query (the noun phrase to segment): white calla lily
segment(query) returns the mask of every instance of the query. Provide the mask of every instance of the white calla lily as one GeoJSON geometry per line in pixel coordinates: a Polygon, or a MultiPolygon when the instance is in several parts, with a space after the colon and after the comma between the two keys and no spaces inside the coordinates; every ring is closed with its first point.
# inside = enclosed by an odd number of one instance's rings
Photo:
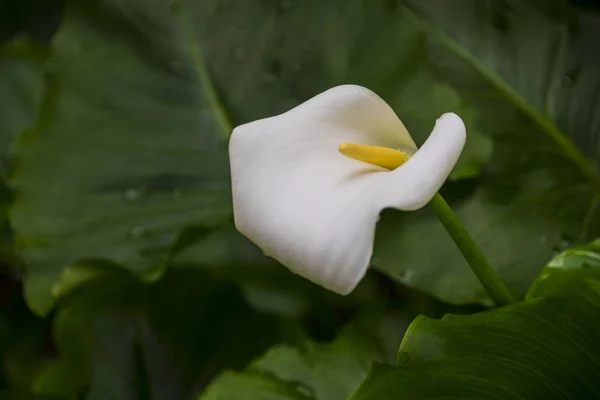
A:
{"type": "MultiPolygon", "coordinates": [[[[331,89],[280,115],[238,126],[233,132],[229,145],[235,222],[237,229],[266,253],[296,273],[337,293],[347,294],[353,290],[366,272],[372,256],[376,224],[382,209],[416,210],[426,205],[438,191],[455,165],[464,146],[466,135],[465,125],[457,115],[450,113],[441,115],[427,141],[418,149],[405,127],[390,107],[379,97],[368,89],[353,85],[343,85],[331,89]],[[408,161],[392,170],[354,159],[353,151],[357,148],[368,154],[361,159],[370,161],[368,148],[343,143],[384,147],[400,150],[399,155],[408,161]]],[[[380,149],[374,149],[375,153],[384,155],[380,149]]]]}

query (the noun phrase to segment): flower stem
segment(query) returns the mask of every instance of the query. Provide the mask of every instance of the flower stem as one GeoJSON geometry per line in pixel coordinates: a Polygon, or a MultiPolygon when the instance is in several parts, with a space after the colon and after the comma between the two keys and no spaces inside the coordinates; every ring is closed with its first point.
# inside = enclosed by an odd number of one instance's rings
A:
{"type": "Polygon", "coordinates": [[[463,224],[440,194],[436,194],[429,204],[455,243],[494,303],[498,306],[508,305],[514,302],[513,297],[503,282],[489,263],[468,232],[463,224]]]}

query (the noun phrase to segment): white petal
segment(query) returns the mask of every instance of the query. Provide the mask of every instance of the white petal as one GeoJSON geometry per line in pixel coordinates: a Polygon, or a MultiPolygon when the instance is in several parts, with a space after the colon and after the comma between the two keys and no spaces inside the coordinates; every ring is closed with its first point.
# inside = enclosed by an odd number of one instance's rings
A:
{"type": "Polygon", "coordinates": [[[433,130],[425,143],[404,165],[386,175],[386,179],[390,180],[389,185],[383,186],[381,196],[385,197],[381,204],[385,207],[390,207],[410,211],[424,207],[438,191],[445,181],[457,162],[466,141],[466,128],[461,118],[452,113],[446,113],[437,120],[433,130]],[[398,182],[402,182],[402,186],[397,186],[398,182]]]}
{"type": "Polygon", "coordinates": [[[271,256],[296,273],[340,294],[348,294],[365,274],[371,258],[376,224],[380,211],[387,207],[411,210],[424,206],[444,182],[457,160],[465,141],[465,130],[461,120],[455,114],[446,114],[439,119],[428,141],[406,164],[394,171],[385,171],[381,168],[347,158],[338,152],[338,145],[344,141],[398,148],[411,153],[417,149],[410,136],[391,108],[375,94],[361,86],[345,85],[328,90],[286,113],[240,126],[235,129],[230,140],[230,156],[235,223],[238,230],[271,256]]]}
{"type": "Polygon", "coordinates": [[[400,149],[412,154],[416,151],[417,147],[409,133],[388,104],[383,101],[380,97],[368,89],[355,85],[341,85],[325,91],[293,109],[282,115],[292,117],[295,122],[304,121],[310,123],[322,123],[326,126],[333,125],[346,129],[349,135],[351,131],[358,135],[347,136],[349,140],[356,137],[357,143],[382,146],[400,149]]]}

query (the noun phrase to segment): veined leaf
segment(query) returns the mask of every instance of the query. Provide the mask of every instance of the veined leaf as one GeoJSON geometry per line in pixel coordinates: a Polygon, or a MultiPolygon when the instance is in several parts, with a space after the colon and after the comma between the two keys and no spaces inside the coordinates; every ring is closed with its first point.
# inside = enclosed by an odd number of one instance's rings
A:
{"type": "MultiPolygon", "coordinates": [[[[9,217],[18,235],[19,249],[28,266],[25,288],[29,305],[38,313],[46,313],[53,304],[51,291],[63,269],[83,258],[109,258],[151,281],[163,272],[173,240],[182,229],[191,225],[209,228],[231,224],[230,189],[226,142],[233,125],[274,114],[290,108],[333,85],[352,82],[372,87],[395,106],[400,116],[407,115],[407,124],[421,142],[442,112],[470,110],[450,86],[436,81],[427,65],[425,44],[414,26],[404,24],[390,1],[365,2],[355,1],[260,2],[252,5],[239,1],[113,1],[69,2],[63,23],[52,42],[52,53],[48,68],[51,78],[36,128],[22,137],[16,147],[17,166],[10,182],[16,198],[9,217]],[[415,111],[414,103],[427,102],[429,107],[415,111]],[[401,95],[407,85],[416,98],[401,95]]],[[[473,133],[469,151],[455,172],[457,176],[475,175],[490,153],[489,141],[473,133]]],[[[222,259],[197,258],[198,252],[186,252],[192,257],[175,261],[188,264],[224,264],[222,259]]],[[[238,252],[235,244],[227,243],[225,258],[235,258],[238,252]]],[[[257,265],[266,259],[257,251],[248,264],[257,265]]],[[[200,249],[208,248],[201,239],[200,249]]]]}
{"type": "Polygon", "coordinates": [[[238,289],[230,283],[215,279],[198,270],[170,270],[157,282],[148,285],[119,266],[96,261],[89,261],[68,268],[73,285],[63,285],[53,328],[59,357],[55,362],[47,364],[34,380],[32,387],[34,393],[72,398],[86,392],[89,399],[193,399],[222,368],[240,368],[275,342],[283,340],[284,321],[250,310],[238,289]],[[243,341],[238,335],[244,331],[243,341]]]}
{"type": "Polygon", "coordinates": [[[43,71],[41,63],[45,53],[44,49],[31,43],[24,39],[16,39],[11,42],[5,43],[0,46],[0,105],[4,111],[0,126],[0,174],[4,179],[8,171],[10,150],[14,139],[23,131],[35,125],[36,117],[42,96],[43,84],[43,71]]]}
{"type": "Polygon", "coordinates": [[[592,244],[568,251],[556,257],[542,272],[528,293],[524,302],[468,316],[447,315],[439,321],[419,316],[411,325],[400,347],[397,366],[376,365],[367,379],[351,399],[445,399],[450,398],[473,399],[573,399],[596,398],[600,396],[600,338],[597,327],[600,322],[600,240],[592,244]]]}
{"type": "Polygon", "coordinates": [[[127,265],[132,270],[150,279],[162,272],[165,251],[179,230],[191,222],[208,226],[228,221],[231,214],[228,164],[226,146],[222,139],[232,127],[221,113],[211,85],[202,72],[202,60],[188,38],[177,11],[169,8],[166,1],[153,4],[147,10],[154,16],[168,16],[154,20],[153,30],[138,26],[113,5],[73,1],[59,32],[53,41],[49,67],[52,81],[45,93],[44,106],[35,129],[25,134],[16,146],[17,168],[10,182],[17,198],[10,212],[11,221],[18,234],[18,243],[28,267],[26,294],[30,306],[38,313],[47,312],[52,303],[51,290],[63,268],[83,258],[106,257],[127,265]]]}
{"type": "Polygon", "coordinates": [[[39,110],[44,86],[43,60],[48,50],[24,38],[17,38],[12,41],[0,44],[0,107],[3,111],[0,121],[0,259],[2,259],[1,268],[16,265],[12,240],[12,234],[8,228],[7,217],[7,210],[11,197],[5,181],[11,166],[11,154],[13,142],[24,130],[32,128],[35,124],[37,114],[39,110]]]}
{"type": "MultiPolygon", "coordinates": [[[[459,91],[464,99],[477,108],[484,131],[493,135],[495,153],[486,173],[477,180],[475,193],[454,202],[458,213],[492,264],[516,295],[523,296],[546,260],[558,251],[600,235],[600,155],[600,62],[598,37],[600,21],[597,17],[576,12],[565,2],[526,2],[462,0],[450,2],[428,0],[411,2],[404,10],[407,19],[418,25],[430,43],[430,58],[442,80],[459,91]]],[[[397,279],[453,303],[486,301],[487,297],[462,257],[435,217],[425,211],[410,216],[398,224],[399,213],[385,212],[379,227],[373,264],[397,279]]]]}
{"type": "MultiPolygon", "coordinates": [[[[356,389],[375,360],[381,360],[383,350],[377,346],[382,342],[375,327],[383,325],[384,318],[372,316],[366,319],[359,318],[344,329],[332,343],[325,344],[308,341],[297,347],[286,345],[275,346],[241,372],[228,371],[217,378],[200,398],[201,400],[260,399],[344,400],[356,389]],[[369,328],[364,329],[363,324],[369,328]]],[[[402,327],[395,326],[395,335],[399,338],[402,333],[402,327]]]]}

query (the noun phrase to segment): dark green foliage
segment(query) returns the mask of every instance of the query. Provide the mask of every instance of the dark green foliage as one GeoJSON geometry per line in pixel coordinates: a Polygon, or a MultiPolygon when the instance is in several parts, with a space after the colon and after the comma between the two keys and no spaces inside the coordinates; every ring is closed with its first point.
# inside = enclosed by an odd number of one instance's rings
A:
{"type": "Polygon", "coordinates": [[[101,0],[79,1],[0,0],[0,399],[230,399],[317,400],[423,398],[599,398],[598,369],[599,242],[560,253],[600,236],[600,18],[595,7],[584,1],[436,0],[101,0]],[[380,94],[399,115],[419,145],[425,140],[438,116],[451,110],[462,116],[469,130],[465,151],[442,191],[520,303],[479,313],[490,301],[441,225],[427,210],[408,214],[386,209],[378,226],[372,272],[351,296],[341,298],[291,273],[242,237],[233,227],[227,142],[233,126],[288,110],[329,87],[344,83],[361,84],[380,94]],[[394,354],[416,311],[436,317],[451,311],[469,315],[448,315],[440,320],[417,317],[402,342],[397,365],[394,354]]]}

